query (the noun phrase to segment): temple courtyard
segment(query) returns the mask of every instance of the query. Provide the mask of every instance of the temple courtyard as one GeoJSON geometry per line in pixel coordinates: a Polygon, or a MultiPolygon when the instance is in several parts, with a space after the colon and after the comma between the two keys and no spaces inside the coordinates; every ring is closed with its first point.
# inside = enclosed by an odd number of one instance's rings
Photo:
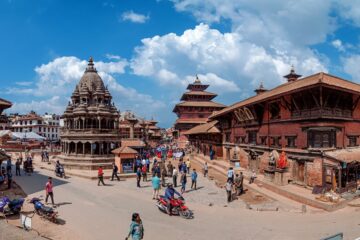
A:
{"type": "MultiPolygon", "coordinates": [[[[348,207],[334,212],[329,212],[309,207],[303,213],[301,204],[288,199],[279,197],[275,199],[270,196],[265,197],[258,193],[249,190],[240,198],[227,205],[226,201],[225,190],[217,186],[214,181],[200,176],[198,182],[198,190],[184,193],[186,204],[194,213],[194,219],[186,220],[176,216],[168,216],[158,210],[152,197],[151,182],[141,182],[142,187],[137,189],[135,179],[131,178],[113,182],[106,180],[107,186],[96,186],[98,182],[76,177],[70,177],[65,180],[55,177],[52,171],[41,169],[38,164],[35,173],[31,176],[16,177],[15,181],[19,184],[28,195],[27,199],[36,196],[44,196],[44,187],[48,176],[54,177],[54,193],[60,220],[58,225],[39,218],[36,214],[32,219],[32,224],[34,231],[49,239],[124,239],[129,229],[130,219],[133,212],[140,213],[145,229],[145,239],[272,239],[320,239],[340,232],[344,232],[344,239],[354,239],[360,236],[360,209],[348,207]]],[[[27,203],[23,211],[31,216],[32,205],[27,203]]],[[[14,225],[19,225],[19,219],[9,220],[14,225]]],[[[0,233],[0,239],[7,239],[7,238],[0,233]]],[[[189,181],[187,187],[190,187],[189,181]]]]}

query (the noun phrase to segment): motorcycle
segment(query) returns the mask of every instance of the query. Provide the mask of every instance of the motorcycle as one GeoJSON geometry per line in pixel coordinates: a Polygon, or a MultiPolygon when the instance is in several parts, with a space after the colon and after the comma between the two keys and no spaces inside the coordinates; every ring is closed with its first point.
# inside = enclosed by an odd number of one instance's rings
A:
{"type": "Polygon", "coordinates": [[[57,223],[57,218],[58,212],[56,212],[53,208],[45,206],[41,201],[39,198],[33,198],[29,201],[34,205],[34,209],[37,214],[42,217],[54,223],[57,223]]]}
{"type": "Polygon", "coordinates": [[[24,201],[24,199],[22,198],[11,200],[7,197],[6,196],[1,198],[0,199],[0,212],[2,212],[5,216],[19,214],[23,205],[24,201]]]}
{"type": "MultiPolygon", "coordinates": [[[[185,204],[184,198],[180,197],[181,198],[172,198],[174,199],[170,200],[170,204],[172,205],[172,215],[178,215],[186,219],[190,219],[193,218],[193,213],[185,204]]],[[[165,213],[167,213],[167,201],[166,201],[164,196],[159,196],[159,198],[157,202],[157,206],[159,210],[165,213]]]]}
{"type": "Polygon", "coordinates": [[[60,166],[55,168],[55,172],[56,176],[63,178],[66,178],[64,168],[61,164],[60,166]]]}

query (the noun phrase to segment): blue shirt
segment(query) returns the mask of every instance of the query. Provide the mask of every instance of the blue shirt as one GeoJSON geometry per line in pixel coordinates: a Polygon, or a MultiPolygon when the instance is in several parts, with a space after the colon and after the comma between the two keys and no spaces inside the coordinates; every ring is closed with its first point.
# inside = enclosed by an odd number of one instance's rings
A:
{"type": "Polygon", "coordinates": [[[194,182],[197,178],[197,173],[196,172],[192,172],[191,177],[191,178],[194,182]]]}
{"type": "Polygon", "coordinates": [[[168,199],[174,198],[174,195],[177,194],[179,196],[181,196],[181,194],[177,192],[174,188],[167,188],[165,192],[165,198],[168,199]]]}
{"type": "Polygon", "coordinates": [[[144,233],[144,229],[142,225],[143,224],[136,223],[138,222],[133,221],[130,226],[129,236],[130,235],[132,239],[133,240],[141,240],[143,237],[144,233]]]}
{"type": "Polygon", "coordinates": [[[152,185],[154,189],[159,189],[160,187],[160,178],[156,176],[155,175],[152,179],[152,185]]]}

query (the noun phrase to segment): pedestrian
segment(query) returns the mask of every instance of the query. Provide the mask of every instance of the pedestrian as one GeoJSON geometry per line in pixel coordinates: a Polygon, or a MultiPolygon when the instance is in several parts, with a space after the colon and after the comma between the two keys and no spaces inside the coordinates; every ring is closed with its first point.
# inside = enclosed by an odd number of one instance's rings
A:
{"type": "Polygon", "coordinates": [[[239,196],[240,196],[241,192],[241,181],[242,181],[240,176],[238,175],[240,174],[236,174],[234,181],[234,183],[236,190],[236,195],[239,196]]]}
{"type": "Polygon", "coordinates": [[[144,228],[142,222],[142,221],[139,214],[137,213],[133,213],[132,218],[132,223],[131,223],[129,232],[125,240],[129,240],[130,235],[132,240],[139,240],[143,239],[144,235],[144,228]]]}
{"type": "Polygon", "coordinates": [[[150,169],[150,162],[149,158],[146,158],[146,164],[147,170],[149,173],[150,169]]]}
{"type": "Polygon", "coordinates": [[[171,162],[171,161],[170,159],[168,165],[167,163],[168,174],[166,174],[170,177],[172,177],[173,169],[174,168],[171,162]]]}
{"type": "Polygon", "coordinates": [[[230,180],[231,180],[232,183],[234,183],[234,171],[232,167],[230,167],[227,173],[227,177],[228,177],[227,181],[230,180]]]}
{"type": "Polygon", "coordinates": [[[186,172],[182,172],[181,177],[181,181],[180,179],[181,185],[181,194],[182,194],[184,193],[186,189],[186,185],[187,181],[186,172]]]}
{"type": "Polygon", "coordinates": [[[191,165],[190,159],[188,157],[186,164],[187,173],[191,174],[190,173],[190,169],[191,165]]]}
{"type": "Polygon", "coordinates": [[[174,187],[177,187],[177,183],[178,171],[176,168],[173,168],[172,179],[173,179],[173,183],[174,187]]]}
{"type": "Polygon", "coordinates": [[[232,191],[233,185],[231,179],[228,179],[225,185],[225,187],[227,194],[227,201],[228,203],[232,201],[232,191]]]}
{"type": "Polygon", "coordinates": [[[11,160],[10,157],[7,161],[6,167],[6,171],[9,172],[13,171],[12,170],[11,160]]]}
{"type": "Polygon", "coordinates": [[[254,181],[256,177],[256,173],[255,170],[252,170],[252,172],[249,182],[249,184],[252,184],[254,181]]]}
{"type": "Polygon", "coordinates": [[[104,175],[102,167],[100,166],[98,170],[98,185],[99,187],[101,182],[104,186],[107,184],[104,183],[103,176],[104,175]]]}
{"type": "Polygon", "coordinates": [[[50,196],[52,204],[53,206],[54,204],[54,197],[53,190],[52,177],[48,177],[48,182],[46,184],[45,189],[46,195],[45,202],[47,205],[48,197],[50,196]]]}
{"type": "Polygon", "coordinates": [[[206,161],[203,168],[204,176],[205,178],[208,174],[208,166],[206,161]]]}
{"type": "Polygon", "coordinates": [[[243,187],[243,183],[244,177],[242,172],[240,172],[240,187],[239,191],[240,189],[240,194],[242,194],[244,192],[243,187]]]}
{"type": "Polygon", "coordinates": [[[139,166],[137,169],[136,175],[137,177],[137,187],[140,188],[141,186],[140,187],[141,174],[141,170],[139,166]]]}
{"type": "Polygon", "coordinates": [[[162,186],[165,187],[166,185],[165,186],[166,182],[166,179],[165,178],[167,174],[167,171],[164,165],[162,169],[161,176],[162,186]]]}
{"type": "Polygon", "coordinates": [[[191,189],[193,189],[193,186],[196,191],[197,187],[197,175],[198,177],[196,170],[197,169],[193,169],[193,171],[191,175],[191,179],[192,183],[191,185],[191,189]]]}
{"type": "Polygon", "coordinates": [[[120,180],[120,179],[118,175],[117,176],[118,169],[117,165],[115,163],[111,164],[113,165],[113,168],[111,181],[115,180],[114,179],[115,176],[119,182],[120,180]]]}
{"type": "Polygon", "coordinates": [[[156,176],[152,177],[152,181],[153,193],[153,199],[158,199],[159,197],[160,183],[160,179],[159,177],[155,175],[156,176]]]}
{"type": "Polygon", "coordinates": [[[15,167],[16,165],[16,176],[21,176],[20,170],[21,162],[19,158],[16,160],[15,167]]]}
{"type": "Polygon", "coordinates": [[[143,182],[147,182],[147,167],[145,163],[142,167],[141,172],[142,170],[143,182]]]}
{"type": "Polygon", "coordinates": [[[12,175],[11,171],[8,171],[7,173],[7,177],[8,189],[10,189],[12,184],[12,175]]]}

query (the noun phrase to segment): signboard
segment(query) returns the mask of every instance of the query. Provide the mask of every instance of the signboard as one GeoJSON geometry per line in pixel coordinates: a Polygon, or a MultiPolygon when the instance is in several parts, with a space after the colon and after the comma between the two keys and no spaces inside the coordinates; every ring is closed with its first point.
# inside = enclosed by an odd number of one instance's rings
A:
{"type": "Polygon", "coordinates": [[[23,214],[21,214],[21,219],[20,217],[21,225],[26,230],[30,230],[31,228],[32,222],[31,218],[23,214]]]}

